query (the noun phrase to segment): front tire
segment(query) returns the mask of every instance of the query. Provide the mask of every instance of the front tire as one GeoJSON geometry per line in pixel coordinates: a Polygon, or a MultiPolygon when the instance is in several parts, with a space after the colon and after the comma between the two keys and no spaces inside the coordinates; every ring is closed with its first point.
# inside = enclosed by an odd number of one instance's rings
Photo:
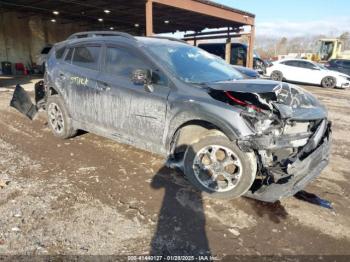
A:
{"type": "Polygon", "coordinates": [[[257,161],[254,153],[242,152],[237,145],[224,136],[220,135],[211,135],[202,138],[197,142],[189,146],[185,154],[184,163],[184,168],[185,174],[189,181],[199,190],[210,196],[220,198],[236,198],[247,192],[253,183],[255,179],[257,168],[257,161]]]}
{"type": "Polygon", "coordinates": [[[336,79],[333,77],[328,76],[328,77],[323,78],[321,84],[322,87],[325,88],[335,88],[336,86],[336,79]]]}
{"type": "Polygon", "coordinates": [[[46,111],[47,109],[48,125],[49,125],[52,132],[55,136],[63,139],[67,139],[76,135],[77,131],[77,130],[73,128],[72,122],[71,118],[70,118],[62,100],[58,95],[53,95],[55,96],[49,96],[47,102],[46,111]]]}
{"type": "Polygon", "coordinates": [[[271,79],[275,81],[281,81],[283,80],[283,76],[282,72],[278,71],[273,71],[271,74],[271,79]]]}

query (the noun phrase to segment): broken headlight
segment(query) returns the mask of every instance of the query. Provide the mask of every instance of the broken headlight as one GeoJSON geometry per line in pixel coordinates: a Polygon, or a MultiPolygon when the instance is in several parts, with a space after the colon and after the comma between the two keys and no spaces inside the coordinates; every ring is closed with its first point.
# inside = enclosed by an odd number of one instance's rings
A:
{"type": "Polygon", "coordinates": [[[268,114],[260,112],[260,113],[255,112],[243,111],[240,113],[244,120],[250,128],[257,132],[257,134],[263,134],[269,132],[271,132],[276,136],[280,135],[282,132],[281,126],[277,118],[272,114],[268,114]]]}

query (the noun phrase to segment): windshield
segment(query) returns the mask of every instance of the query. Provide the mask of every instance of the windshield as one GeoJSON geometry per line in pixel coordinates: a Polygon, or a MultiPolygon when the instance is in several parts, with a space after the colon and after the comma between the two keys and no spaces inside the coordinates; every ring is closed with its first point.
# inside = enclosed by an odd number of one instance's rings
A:
{"type": "Polygon", "coordinates": [[[236,70],[222,59],[199,48],[188,45],[176,44],[164,44],[160,45],[153,42],[152,44],[147,44],[146,47],[151,54],[159,61],[169,68],[172,72],[174,74],[184,81],[188,83],[203,84],[213,82],[229,81],[232,80],[243,79],[243,76],[236,70]]]}

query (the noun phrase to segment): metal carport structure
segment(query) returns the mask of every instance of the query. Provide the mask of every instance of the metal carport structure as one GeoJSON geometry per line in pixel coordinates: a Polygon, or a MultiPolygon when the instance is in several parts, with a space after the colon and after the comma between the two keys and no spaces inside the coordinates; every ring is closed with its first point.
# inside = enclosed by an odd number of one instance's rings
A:
{"type": "MultiPolygon", "coordinates": [[[[79,25],[83,31],[90,30],[115,30],[127,32],[137,35],[150,35],[162,33],[170,33],[186,31],[192,31],[196,33],[200,33],[205,29],[210,29],[227,28],[228,32],[240,32],[243,26],[251,26],[251,31],[247,34],[249,41],[249,49],[247,57],[247,64],[252,68],[253,60],[253,52],[255,28],[254,26],[255,18],[253,14],[222,5],[206,0],[87,0],[83,1],[75,0],[9,0],[5,1],[0,1],[0,12],[18,12],[20,19],[31,17],[39,16],[49,23],[54,23],[56,27],[62,25],[73,23],[79,25]]],[[[228,33],[227,38],[232,38],[228,33]]]]}

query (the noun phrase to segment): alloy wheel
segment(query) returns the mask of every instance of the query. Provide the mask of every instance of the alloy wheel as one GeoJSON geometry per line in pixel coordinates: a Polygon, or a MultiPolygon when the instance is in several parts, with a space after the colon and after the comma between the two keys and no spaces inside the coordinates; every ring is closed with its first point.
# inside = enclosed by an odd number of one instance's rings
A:
{"type": "Polygon", "coordinates": [[[334,87],[335,83],[335,81],[332,77],[328,77],[324,79],[323,82],[324,87],[330,88],[334,87]]]}
{"type": "Polygon", "coordinates": [[[196,179],[206,188],[214,192],[226,192],[231,190],[236,187],[242,175],[242,164],[240,160],[234,152],[229,148],[217,145],[211,145],[201,149],[196,155],[193,162],[193,168],[196,179]]]}
{"type": "Polygon", "coordinates": [[[64,120],[62,111],[56,103],[50,103],[49,107],[48,108],[48,114],[50,123],[53,129],[57,134],[61,134],[63,132],[64,128],[64,120]]]}

